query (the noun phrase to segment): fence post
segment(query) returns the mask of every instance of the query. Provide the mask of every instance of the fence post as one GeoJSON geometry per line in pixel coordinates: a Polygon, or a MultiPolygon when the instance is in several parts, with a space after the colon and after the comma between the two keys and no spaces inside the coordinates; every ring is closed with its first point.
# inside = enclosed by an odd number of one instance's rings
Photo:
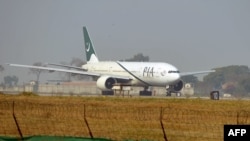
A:
{"type": "Polygon", "coordinates": [[[237,125],[239,125],[239,111],[237,111],[237,125]]]}
{"type": "Polygon", "coordinates": [[[86,114],[86,107],[84,103],[84,119],[85,123],[87,126],[89,133],[90,137],[93,138],[93,135],[91,130],[87,121],[86,114]]]}
{"type": "Polygon", "coordinates": [[[15,102],[13,100],[13,104],[12,107],[13,105],[12,109],[13,109],[12,113],[16,126],[18,130],[18,132],[21,138],[21,140],[23,140],[23,136],[20,128],[15,115],[15,108],[14,110],[15,106],[15,102]]]}
{"type": "Polygon", "coordinates": [[[160,113],[160,120],[161,126],[163,133],[165,141],[168,141],[167,137],[163,123],[162,119],[163,121],[163,108],[161,106],[160,113]]]}

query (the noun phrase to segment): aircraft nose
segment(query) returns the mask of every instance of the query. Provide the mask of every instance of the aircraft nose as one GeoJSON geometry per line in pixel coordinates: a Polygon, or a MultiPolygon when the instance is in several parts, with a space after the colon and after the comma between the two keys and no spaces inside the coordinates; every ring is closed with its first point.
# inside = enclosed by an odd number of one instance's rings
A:
{"type": "Polygon", "coordinates": [[[175,80],[179,80],[181,76],[180,75],[179,73],[175,73],[177,74],[173,74],[175,75],[173,76],[175,80]]]}
{"type": "Polygon", "coordinates": [[[174,82],[179,81],[181,77],[178,71],[174,71],[170,73],[170,78],[172,82],[174,82]]]}

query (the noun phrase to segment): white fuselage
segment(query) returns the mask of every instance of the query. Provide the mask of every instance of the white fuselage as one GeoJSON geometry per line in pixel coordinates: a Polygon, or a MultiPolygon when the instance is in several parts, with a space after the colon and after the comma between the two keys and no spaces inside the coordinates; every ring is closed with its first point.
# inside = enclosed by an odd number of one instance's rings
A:
{"type": "Polygon", "coordinates": [[[83,65],[83,68],[88,70],[88,72],[100,73],[101,75],[122,76],[128,77],[132,80],[128,82],[130,85],[139,86],[159,86],[164,87],[168,85],[173,84],[180,80],[180,76],[179,72],[176,67],[172,65],[167,63],[151,62],[100,62],[96,63],[89,63],[85,65],[83,65]]]}

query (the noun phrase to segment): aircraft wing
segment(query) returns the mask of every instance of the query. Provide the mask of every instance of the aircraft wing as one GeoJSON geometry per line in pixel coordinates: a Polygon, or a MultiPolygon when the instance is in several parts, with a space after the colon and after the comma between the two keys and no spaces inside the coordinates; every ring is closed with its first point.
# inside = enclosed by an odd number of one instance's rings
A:
{"type": "Polygon", "coordinates": [[[100,74],[98,73],[89,72],[74,70],[63,69],[57,68],[44,67],[40,66],[25,65],[15,64],[7,64],[10,66],[19,67],[30,68],[37,69],[48,70],[50,72],[58,71],[59,72],[66,72],[75,74],[79,74],[93,76],[100,76],[100,74]]]}
{"type": "Polygon", "coordinates": [[[193,75],[201,74],[205,74],[213,72],[215,72],[215,70],[208,70],[206,71],[202,71],[192,72],[188,72],[180,73],[180,76],[184,76],[193,75]]]}
{"type": "Polygon", "coordinates": [[[71,68],[79,70],[87,71],[87,70],[80,67],[72,66],[60,64],[50,63],[46,63],[49,65],[57,66],[62,67],[71,68]]]}
{"type": "MultiPolygon", "coordinates": [[[[7,64],[10,66],[17,67],[30,68],[37,69],[48,70],[50,72],[55,72],[55,71],[59,72],[63,72],[77,74],[91,76],[99,77],[103,74],[97,73],[84,71],[72,70],[65,69],[55,68],[46,67],[36,66],[29,65],[13,64],[7,64]]],[[[125,76],[113,75],[109,75],[109,76],[117,79],[126,80],[133,80],[130,78],[125,76]]]]}

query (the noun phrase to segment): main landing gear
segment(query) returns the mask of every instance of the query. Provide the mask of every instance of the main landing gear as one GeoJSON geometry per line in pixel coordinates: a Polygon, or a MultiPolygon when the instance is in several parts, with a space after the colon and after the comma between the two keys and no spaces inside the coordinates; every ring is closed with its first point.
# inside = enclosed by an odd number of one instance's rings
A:
{"type": "Polygon", "coordinates": [[[166,96],[171,96],[172,92],[172,90],[171,86],[166,86],[166,96]]]}
{"type": "Polygon", "coordinates": [[[139,95],[142,96],[152,96],[152,91],[149,90],[149,87],[144,87],[144,90],[142,91],[140,91],[139,95]]]}
{"type": "Polygon", "coordinates": [[[175,96],[181,96],[181,92],[179,91],[175,91],[173,87],[169,86],[170,87],[166,87],[166,92],[167,90],[166,95],[167,96],[172,96],[173,93],[177,95],[175,96]]]}
{"type": "Polygon", "coordinates": [[[166,94],[166,96],[171,96],[172,92],[171,91],[167,91],[166,94]]]}

